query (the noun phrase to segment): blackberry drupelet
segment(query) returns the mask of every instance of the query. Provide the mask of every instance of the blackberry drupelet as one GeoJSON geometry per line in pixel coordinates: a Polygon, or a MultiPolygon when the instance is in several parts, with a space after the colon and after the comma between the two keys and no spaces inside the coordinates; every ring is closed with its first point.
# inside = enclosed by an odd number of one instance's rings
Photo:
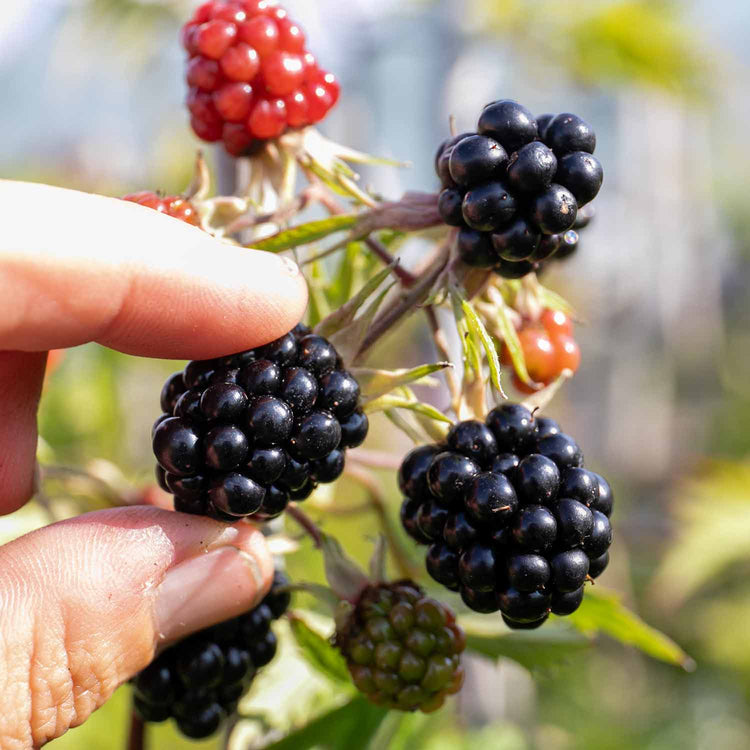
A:
{"type": "Polygon", "coordinates": [[[345,658],[354,684],[373,703],[391,709],[429,713],[441,707],[448,695],[455,694],[462,686],[464,673],[459,660],[465,645],[465,635],[456,623],[454,614],[448,607],[426,596],[416,584],[410,581],[399,581],[394,583],[373,584],[364,589],[345,620],[338,624],[335,641],[345,658]]]}
{"type": "Polygon", "coordinates": [[[216,731],[225,717],[235,711],[240,698],[249,688],[258,670],[270,662],[276,652],[276,639],[270,627],[273,620],[281,617],[289,606],[290,594],[284,589],[290,584],[285,575],[277,571],[270,591],[259,605],[248,613],[200,631],[160,653],[152,663],[133,678],[134,706],[144,721],[159,722],[174,718],[180,731],[188,737],[196,739],[208,737],[216,731]]]}
{"type": "Polygon", "coordinates": [[[589,221],[588,203],[598,195],[603,179],[602,165],[593,154],[596,143],[594,131],[585,121],[573,114],[545,114],[536,119],[524,106],[511,100],[500,100],[486,105],[479,119],[476,133],[464,133],[447,140],[439,148],[434,165],[443,187],[438,204],[440,215],[447,224],[459,228],[457,247],[458,255],[467,265],[495,270],[501,277],[513,279],[541,269],[540,262],[552,257],[565,257],[576,249],[579,231],[589,221]]]}
{"type": "Polygon", "coordinates": [[[535,416],[522,404],[504,403],[490,412],[484,422],[469,420],[454,425],[443,444],[417,447],[406,456],[399,471],[399,486],[405,497],[402,507],[402,522],[407,534],[420,544],[429,545],[425,564],[430,575],[448,589],[459,592],[466,605],[477,612],[501,612],[509,627],[529,629],[540,626],[552,614],[569,615],[582,603],[584,582],[601,574],[608,564],[612,532],[609,518],[612,511],[612,490],[604,478],[583,467],[583,455],[577,443],[552,419],[535,416]]]}
{"type": "Polygon", "coordinates": [[[360,445],[366,437],[369,423],[359,404],[360,392],[356,379],[345,370],[334,347],[326,339],[299,325],[292,332],[260,348],[207,361],[194,361],[168,379],[161,393],[162,413],[152,431],[153,448],[160,468],[157,476],[161,486],[174,495],[176,510],[232,522],[247,515],[263,521],[281,514],[290,499],[303,500],[320,484],[335,481],[344,469],[346,448],[360,445]]]}

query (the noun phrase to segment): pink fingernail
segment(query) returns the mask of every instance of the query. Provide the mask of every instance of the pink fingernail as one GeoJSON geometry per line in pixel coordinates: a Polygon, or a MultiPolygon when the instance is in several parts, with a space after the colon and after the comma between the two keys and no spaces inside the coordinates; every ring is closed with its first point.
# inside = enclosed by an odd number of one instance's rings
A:
{"type": "Polygon", "coordinates": [[[223,547],[183,562],[169,570],[158,589],[155,609],[159,642],[157,648],[163,647],[196,631],[246,612],[254,606],[264,594],[264,575],[258,561],[250,555],[234,547],[223,547]]]}

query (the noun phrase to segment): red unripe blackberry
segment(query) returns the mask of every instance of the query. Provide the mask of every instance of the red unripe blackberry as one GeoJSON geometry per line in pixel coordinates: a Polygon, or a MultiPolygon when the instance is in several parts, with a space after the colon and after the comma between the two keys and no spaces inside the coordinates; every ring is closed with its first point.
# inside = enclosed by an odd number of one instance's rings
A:
{"type": "Polygon", "coordinates": [[[284,10],[269,2],[216,0],[197,9],[182,31],[182,43],[189,56],[186,78],[192,94],[223,92],[214,100],[215,110],[193,96],[188,101],[193,129],[199,138],[212,142],[222,140],[228,152],[236,156],[252,154],[263,141],[278,137],[289,128],[303,128],[322,120],[339,99],[340,87],[334,76],[320,69],[314,56],[305,50],[305,37],[300,27],[289,18],[284,10]],[[232,83],[243,85],[232,89],[232,83]],[[250,92],[256,92],[251,101],[250,92]]]}
{"type": "Polygon", "coordinates": [[[166,196],[162,197],[157,194],[150,191],[144,191],[136,193],[130,194],[123,196],[123,200],[140,204],[156,210],[195,226],[200,226],[200,218],[194,206],[186,199],[179,196],[166,196]]]}

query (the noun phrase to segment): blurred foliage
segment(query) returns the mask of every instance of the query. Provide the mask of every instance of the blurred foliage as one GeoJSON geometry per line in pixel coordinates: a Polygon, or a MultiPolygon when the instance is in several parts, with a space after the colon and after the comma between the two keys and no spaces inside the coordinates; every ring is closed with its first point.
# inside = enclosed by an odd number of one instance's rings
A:
{"type": "Polygon", "coordinates": [[[540,0],[531,3],[524,0],[472,0],[473,19],[476,27],[502,35],[517,44],[524,54],[539,55],[561,67],[587,85],[630,85],[637,83],[655,86],[680,95],[700,96],[707,92],[709,69],[706,52],[695,29],[690,28],[681,20],[681,10],[677,3],[658,0],[616,0],[601,2],[589,0],[540,0]]]}

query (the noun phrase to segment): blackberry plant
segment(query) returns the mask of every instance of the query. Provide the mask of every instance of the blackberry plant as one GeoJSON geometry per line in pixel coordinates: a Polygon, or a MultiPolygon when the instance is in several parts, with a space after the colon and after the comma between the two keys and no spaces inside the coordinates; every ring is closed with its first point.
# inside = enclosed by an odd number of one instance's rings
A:
{"type": "MultiPolygon", "coordinates": [[[[191,636],[165,650],[133,680],[134,710],[147,723],[174,718],[183,735],[206,737],[237,715],[240,698],[277,649],[271,622],[285,614],[293,587],[313,596],[314,614],[297,608],[277,631],[296,640],[299,654],[341,692],[340,710],[358,726],[377,728],[386,710],[435,712],[463,685],[462,652],[512,657],[516,630],[534,630],[548,621],[549,645],[566,624],[587,636],[604,631],[671,662],[689,664],[682,651],[623,607],[616,596],[592,585],[609,564],[613,491],[606,479],[584,467],[581,447],[544,411],[583,361],[573,330],[575,310],[537,277],[547,263],[574,254],[603,181],[593,128],[571,113],[533,115],[517,101],[501,98],[484,106],[473,131],[450,134],[434,155],[439,192],[411,192],[391,201],[361,186],[351,163],[400,166],[329,141],[316,129],[339,98],[339,84],[308,51],[304,32],[274,0],[209,0],[198,7],[181,32],[187,61],[187,106],[193,131],[202,141],[222,144],[222,159],[237,159],[235,195],[212,195],[209,165],[199,154],[192,183],[181,196],[142,191],[124,199],[177,218],[225,242],[274,253],[292,252],[309,281],[310,305],[305,321],[282,337],[246,351],[188,363],[165,382],[151,435],[158,483],[182,514],[209,516],[221,523],[258,522],[279,554],[295,552],[301,541],[289,535],[299,527],[323,554],[326,581],[289,581],[278,572],[271,591],[255,610],[191,636]],[[367,576],[347,557],[337,539],[321,529],[335,512],[361,513],[363,536],[376,518],[380,534],[367,576]],[[395,455],[366,440],[373,413],[409,437],[415,447],[395,455]],[[404,321],[419,317],[439,360],[412,367],[416,328],[405,334],[404,321]],[[319,490],[343,477],[367,497],[361,506],[319,490]],[[401,527],[381,483],[383,470],[398,468],[401,527]],[[401,246],[417,235],[422,249],[401,263],[401,246]],[[409,366],[384,368],[380,358],[388,336],[389,360],[409,366]],[[308,207],[325,210],[323,219],[306,217],[308,207]],[[509,400],[504,389],[510,384],[523,403],[509,400]]],[[[314,722],[315,745],[338,740],[335,723],[314,722]]],[[[311,742],[302,727],[288,741],[307,747],[311,742]]],[[[131,748],[144,746],[137,720],[131,748]]]]}

